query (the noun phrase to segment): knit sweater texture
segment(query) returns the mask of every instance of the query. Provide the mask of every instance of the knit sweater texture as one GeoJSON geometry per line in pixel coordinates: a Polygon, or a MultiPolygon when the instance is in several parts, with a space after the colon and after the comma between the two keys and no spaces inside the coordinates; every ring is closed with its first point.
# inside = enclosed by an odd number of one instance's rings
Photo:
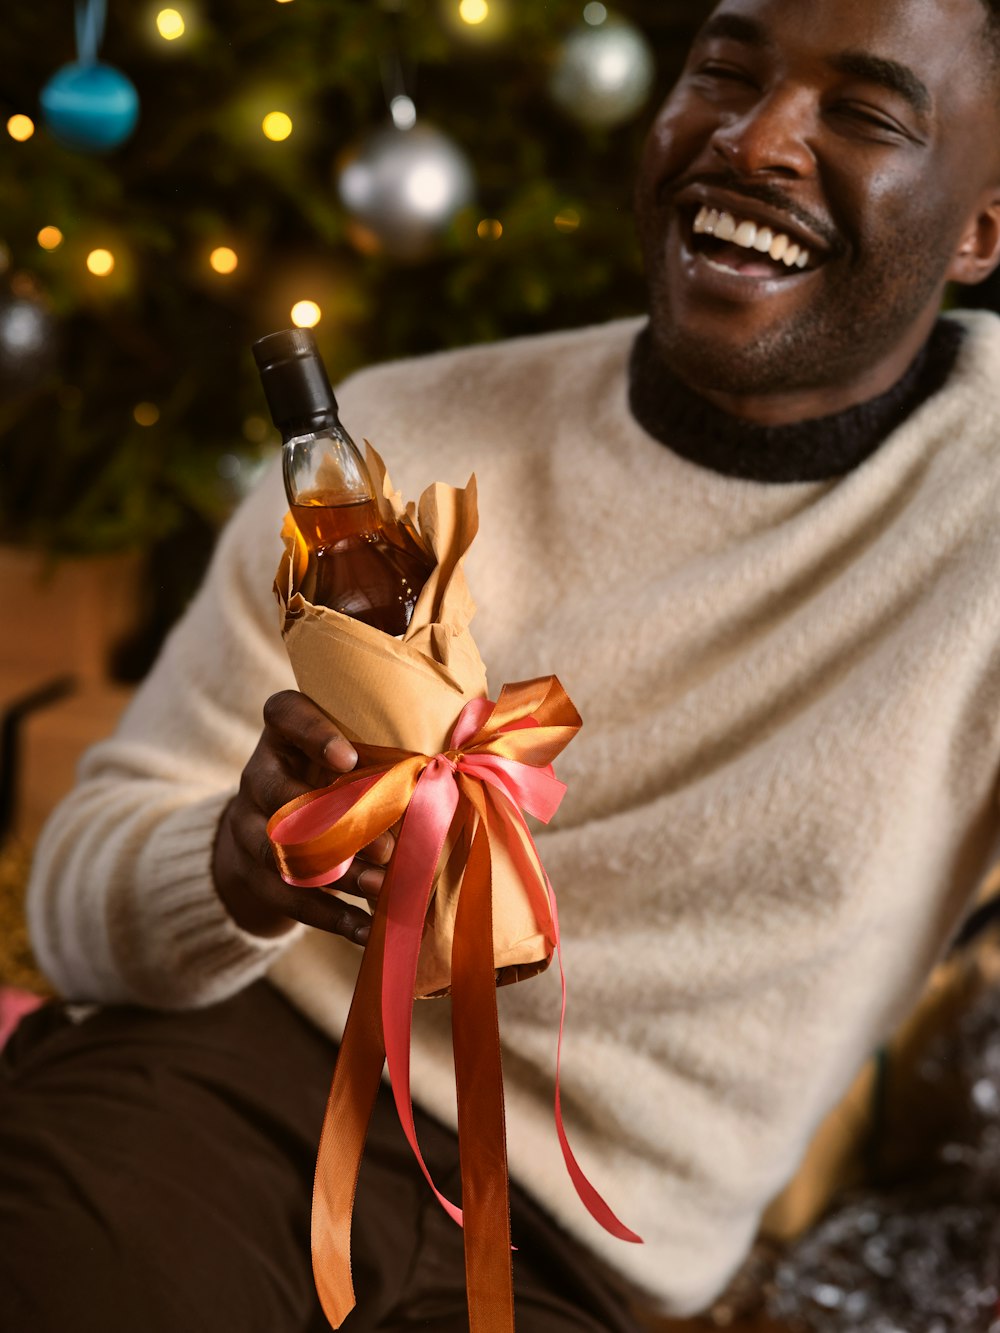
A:
{"type": "MultiPolygon", "coordinates": [[[[511,1171],[567,1228],[670,1311],[690,1312],[710,1302],[747,1251],[763,1208],[793,1173],[816,1126],[917,996],[981,880],[996,836],[1000,745],[1000,320],[983,314],[956,316],[968,330],[950,380],[860,465],[838,480],[771,483],[725,476],[682,457],[644,433],[628,410],[627,368],[638,320],[514,341],[378,367],[356,375],[339,392],[344,423],[376,444],[403,493],[414,498],[428,482],[479,480],[481,530],[466,564],[479,609],[473,626],[495,695],[504,682],[557,673],[585,721],[556,767],[569,793],[537,844],[558,896],[569,994],[562,1090],[571,1139],[586,1171],[646,1244],[634,1247],[607,1238],[575,1199],[558,1148],[551,1111],[559,990],[556,969],[500,992],[511,1171]]],[[[285,502],[275,467],[226,528],[206,582],[113,736],[86,755],[76,790],[53,816],[39,848],[28,902],[35,943],[49,977],[74,999],[182,1008],[217,1002],[265,973],[327,1033],[341,1034],[359,960],[354,946],[300,926],[277,942],[250,938],[231,922],[212,889],[209,863],[216,824],[259,737],[264,698],[292,684],[271,591],[285,502]]],[[[449,1123],[455,1116],[447,1001],[418,1004],[412,1079],[418,1102],[449,1123]]]]}

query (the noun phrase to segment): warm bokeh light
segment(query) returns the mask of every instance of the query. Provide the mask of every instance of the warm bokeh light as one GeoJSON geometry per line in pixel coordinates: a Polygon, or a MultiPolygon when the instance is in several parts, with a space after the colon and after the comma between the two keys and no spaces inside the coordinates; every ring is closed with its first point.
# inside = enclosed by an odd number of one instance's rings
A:
{"type": "Polygon", "coordinates": [[[11,294],[17,298],[29,301],[38,301],[41,296],[40,284],[34,274],[22,270],[13,272],[8,280],[11,294]]]}
{"type": "Polygon", "coordinates": [[[503,228],[502,224],[498,219],[490,218],[484,218],[478,223],[477,230],[477,235],[482,239],[490,239],[497,240],[503,235],[503,228]]]}
{"type": "Polygon", "coordinates": [[[473,26],[480,24],[486,20],[489,14],[489,6],[486,0],[461,0],[459,7],[459,15],[463,22],[473,26]]]}
{"type": "Polygon", "coordinates": [[[156,17],[156,24],[159,34],[164,40],[171,41],[175,40],[183,35],[185,31],[185,21],[180,12],[175,9],[169,8],[160,10],[156,17]]]}
{"type": "Polygon", "coordinates": [[[62,244],[64,237],[60,229],[55,226],[49,225],[40,229],[36,237],[38,245],[45,250],[50,251],[55,250],[58,246],[62,244]]]}
{"type": "Polygon", "coordinates": [[[86,260],[86,265],[91,274],[100,277],[108,276],[113,271],[115,264],[115,257],[109,250],[102,248],[96,248],[89,253],[86,260]]]}
{"type": "Polygon", "coordinates": [[[239,264],[238,256],[234,250],[226,246],[221,246],[214,249],[209,256],[209,264],[215,272],[224,275],[233,273],[239,264]]]}
{"type": "Polygon", "coordinates": [[[295,303],[290,312],[292,321],[297,327],[311,328],[318,324],[322,316],[322,311],[316,302],[309,300],[302,300],[295,303]]]}
{"type": "Polygon", "coordinates": [[[133,416],[136,422],[141,426],[148,427],[156,424],[160,417],[160,412],[155,404],[148,402],[140,402],[135,407],[133,411],[133,416]]]}
{"type": "Polygon", "coordinates": [[[35,125],[31,118],[23,114],[14,114],[8,120],[6,126],[8,134],[18,142],[23,142],[31,138],[35,131],[35,125]]]}
{"type": "Polygon", "coordinates": [[[562,232],[574,232],[579,228],[581,220],[579,212],[573,208],[568,208],[561,211],[554,219],[554,224],[557,229],[562,232]]]}
{"type": "Polygon", "coordinates": [[[277,111],[271,111],[263,118],[262,129],[265,136],[269,139],[277,142],[285,140],[291,135],[293,127],[292,120],[285,112],[277,111]]]}
{"type": "Polygon", "coordinates": [[[250,415],[243,421],[243,436],[250,442],[257,443],[263,442],[270,432],[269,424],[265,418],[257,415],[250,415]]]}

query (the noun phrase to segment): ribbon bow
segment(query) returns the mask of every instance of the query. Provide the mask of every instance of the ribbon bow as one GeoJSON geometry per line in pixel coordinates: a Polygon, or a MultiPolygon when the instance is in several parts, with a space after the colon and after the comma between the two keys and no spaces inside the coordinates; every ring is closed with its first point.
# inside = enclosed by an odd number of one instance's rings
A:
{"type": "MultiPolygon", "coordinates": [[[[388,1066],[397,1112],[416,1159],[441,1205],[464,1228],[470,1333],[510,1333],[514,1328],[507,1160],[493,946],[492,845],[502,844],[516,869],[542,933],[559,954],[557,906],[522,811],[549,822],[566,789],[554,774],[551,762],[580,729],[580,719],[559,681],[551,677],[505,686],[497,702],[474,699],[461,711],[447,751],[434,756],[358,745],[364,766],[327,787],[294,800],[274,814],[267,828],[284,879],[301,887],[324,887],[344,874],[357,853],[402,817],[395,848],[376,907],[334,1073],[319,1147],[313,1200],[312,1251],[317,1289],[328,1320],[338,1328],[355,1304],[350,1265],[351,1216],[363,1146],[384,1063],[388,1066]],[[425,918],[448,837],[464,861],[450,966],[463,1210],[437,1191],[417,1142],[410,1091],[409,1062],[413,998],[425,918]]],[[[562,1002],[556,1058],[555,1119],[566,1167],[585,1206],[610,1234],[635,1243],[641,1239],[620,1222],[580,1170],[563,1128],[559,1084],[566,991],[560,956],[562,1002]]]]}

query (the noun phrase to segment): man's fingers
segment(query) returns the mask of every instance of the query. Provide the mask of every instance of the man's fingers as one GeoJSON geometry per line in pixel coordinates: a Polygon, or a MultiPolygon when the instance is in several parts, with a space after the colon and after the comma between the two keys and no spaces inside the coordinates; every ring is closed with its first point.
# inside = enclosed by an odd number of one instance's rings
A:
{"type": "Polygon", "coordinates": [[[366,867],[359,872],[356,883],[363,896],[370,901],[376,899],[384,883],[385,873],[384,869],[373,867],[366,867]]]}
{"type": "Polygon", "coordinates": [[[387,865],[392,855],[395,845],[395,838],[389,830],[380,835],[361,851],[360,856],[365,860],[380,866],[387,865]]]}
{"type": "Polygon", "coordinates": [[[346,902],[335,894],[334,889],[350,891],[342,881],[328,889],[304,889],[288,884],[275,872],[264,871],[258,880],[257,891],[272,908],[307,925],[342,937],[354,943],[363,944],[367,942],[371,919],[369,914],[361,907],[346,902]]]}
{"type": "Polygon", "coordinates": [[[290,689],[271,696],[265,703],[263,713],[266,728],[286,745],[294,748],[311,760],[339,773],[349,772],[356,766],[358,757],[354,748],[339,732],[320,709],[306,696],[290,689]]]}
{"type": "MultiPolygon", "coordinates": [[[[389,832],[378,837],[352,864],[342,878],[333,884],[331,888],[373,901],[382,887],[385,875],[385,865],[392,853],[395,841],[389,832]]],[[[253,819],[242,826],[240,832],[245,854],[249,859],[249,873],[254,875],[256,867],[263,867],[267,874],[275,873],[277,866],[273,848],[267,833],[267,819],[257,813],[253,819]]]]}
{"type": "Polygon", "coordinates": [[[285,768],[270,755],[263,754],[244,769],[240,784],[241,796],[267,819],[288,802],[314,789],[309,784],[289,776],[285,768]]]}
{"type": "Polygon", "coordinates": [[[371,925],[371,917],[364,909],[344,901],[330,890],[305,891],[306,895],[297,903],[294,915],[299,920],[310,926],[338,935],[353,943],[363,945],[367,943],[371,925]]]}
{"type": "Polygon", "coordinates": [[[366,899],[373,906],[384,883],[385,871],[382,867],[370,865],[360,858],[356,858],[342,877],[328,886],[329,891],[337,891],[366,899]]]}

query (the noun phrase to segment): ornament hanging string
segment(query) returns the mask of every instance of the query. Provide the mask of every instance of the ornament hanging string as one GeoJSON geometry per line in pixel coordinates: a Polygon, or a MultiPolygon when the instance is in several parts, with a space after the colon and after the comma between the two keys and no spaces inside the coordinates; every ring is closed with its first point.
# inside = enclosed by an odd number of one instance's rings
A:
{"type": "Polygon", "coordinates": [[[381,57],[379,63],[383,94],[388,112],[396,128],[406,130],[412,128],[417,117],[413,97],[416,81],[416,75],[413,63],[408,61],[405,65],[402,54],[402,44],[399,37],[397,13],[395,22],[396,31],[391,54],[381,57]]]}
{"type": "Polygon", "coordinates": [[[98,153],[107,152],[123,144],[134,131],[139,115],[139,98],[136,88],[123,72],[98,60],[99,50],[104,37],[107,8],[107,0],[76,0],[74,13],[77,59],[61,67],[42,88],[39,99],[46,126],[58,142],[70,149],[98,153]]]}
{"type": "Polygon", "coordinates": [[[75,13],[75,31],[78,63],[82,66],[92,66],[97,63],[98,54],[104,35],[106,23],[106,0],[76,0],[75,13]]]}
{"type": "Polygon", "coordinates": [[[412,70],[405,71],[400,51],[397,47],[391,54],[380,59],[380,78],[387,109],[391,111],[392,103],[400,96],[412,96],[415,77],[412,70]]]}

